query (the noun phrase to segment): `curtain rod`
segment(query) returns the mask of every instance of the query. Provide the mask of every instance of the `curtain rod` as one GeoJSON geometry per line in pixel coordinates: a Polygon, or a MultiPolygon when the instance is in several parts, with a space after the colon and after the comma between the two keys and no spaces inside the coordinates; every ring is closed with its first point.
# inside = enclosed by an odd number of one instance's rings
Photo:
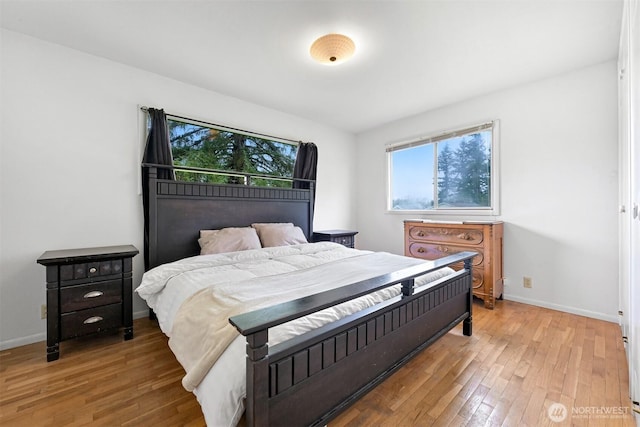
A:
{"type": "MultiPolygon", "coordinates": [[[[175,118],[208,125],[225,129],[232,131],[237,131],[246,134],[278,140],[290,142],[296,144],[294,145],[299,145],[303,141],[285,138],[264,134],[248,131],[241,129],[218,124],[190,118],[168,113],[165,113],[165,115],[175,118]]],[[[140,106],[140,110],[148,112],[151,107],[144,106],[140,106]]]]}

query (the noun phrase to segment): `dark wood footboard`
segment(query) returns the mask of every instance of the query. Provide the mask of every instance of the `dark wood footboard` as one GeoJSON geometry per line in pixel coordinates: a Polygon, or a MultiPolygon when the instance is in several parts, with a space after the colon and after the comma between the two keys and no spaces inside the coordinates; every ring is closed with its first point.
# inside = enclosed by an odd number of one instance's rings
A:
{"type": "Polygon", "coordinates": [[[230,322],[247,338],[247,401],[246,418],[248,426],[289,426],[324,425],[361,396],[373,388],[418,353],[462,321],[464,335],[472,335],[472,311],[471,260],[476,254],[472,251],[458,254],[337,289],[231,318],[230,322]],[[294,319],[398,283],[403,283],[401,295],[269,348],[268,341],[268,329],[294,319]],[[415,277],[464,260],[465,269],[419,288],[414,287],[415,277]]]}

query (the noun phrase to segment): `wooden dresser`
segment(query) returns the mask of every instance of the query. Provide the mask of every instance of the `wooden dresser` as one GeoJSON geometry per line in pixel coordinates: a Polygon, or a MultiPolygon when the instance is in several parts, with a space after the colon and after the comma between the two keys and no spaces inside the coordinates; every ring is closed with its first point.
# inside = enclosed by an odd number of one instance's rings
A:
{"type": "MultiPolygon", "coordinates": [[[[503,293],[503,223],[478,221],[468,222],[441,222],[433,221],[425,222],[418,220],[405,220],[404,225],[404,254],[409,256],[431,260],[455,253],[465,251],[474,251],[479,253],[472,261],[473,287],[473,294],[484,301],[484,306],[493,310],[496,298],[501,298],[503,293]]],[[[460,265],[453,268],[460,269],[464,266],[460,265]]]]}

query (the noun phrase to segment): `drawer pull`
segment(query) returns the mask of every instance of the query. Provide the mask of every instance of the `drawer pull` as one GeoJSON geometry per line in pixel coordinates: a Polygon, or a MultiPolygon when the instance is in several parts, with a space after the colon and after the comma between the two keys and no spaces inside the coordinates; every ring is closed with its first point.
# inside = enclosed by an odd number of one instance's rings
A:
{"type": "Polygon", "coordinates": [[[425,234],[421,229],[417,234],[417,236],[422,237],[426,236],[425,235],[425,234]]]}
{"type": "Polygon", "coordinates": [[[105,319],[102,318],[104,317],[98,316],[92,316],[94,317],[90,317],[83,321],[84,324],[91,324],[99,322],[105,319]]]}
{"type": "Polygon", "coordinates": [[[104,295],[105,294],[101,291],[92,291],[87,293],[82,297],[86,299],[90,298],[94,298],[99,297],[104,295]]]}
{"type": "Polygon", "coordinates": [[[426,250],[422,247],[419,247],[417,250],[418,253],[424,253],[425,251],[426,250]]]}
{"type": "Polygon", "coordinates": [[[97,269],[95,267],[91,267],[89,270],[90,273],[92,274],[97,272],[97,269]]]}

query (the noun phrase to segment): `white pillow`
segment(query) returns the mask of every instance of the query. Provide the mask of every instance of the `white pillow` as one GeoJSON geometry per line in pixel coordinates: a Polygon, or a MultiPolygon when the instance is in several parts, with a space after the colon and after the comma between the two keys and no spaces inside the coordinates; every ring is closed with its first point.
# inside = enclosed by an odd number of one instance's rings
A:
{"type": "Polygon", "coordinates": [[[294,226],[287,227],[281,226],[275,226],[273,227],[263,227],[259,233],[260,240],[263,247],[268,247],[283,246],[308,243],[303,231],[300,227],[294,226]]]}
{"type": "Polygon", "coordinates": [[[230,227],[217,230],[201,230],[198,242],[201,248],[201,255],[240,251],[244,250],[261,248],[260,241],[255,229],[251,227],[230,227]]]}
{"type": "MultiPolygon", "coordinates": [[[[291,223],[252,223],[251,226],[256,230],[262,243],[262,234],[267,230],[275,228],[293,228],[295,224],[291,223]]],[[[265,247],[267,246],[262,246],[265,247]]]]}

